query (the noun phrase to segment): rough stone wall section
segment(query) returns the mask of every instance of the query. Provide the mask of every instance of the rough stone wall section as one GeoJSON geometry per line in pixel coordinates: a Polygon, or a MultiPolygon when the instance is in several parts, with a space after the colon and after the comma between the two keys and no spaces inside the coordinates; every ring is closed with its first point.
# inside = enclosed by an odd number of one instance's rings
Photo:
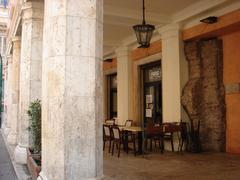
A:
{"type": "Polygon", "coordinates": [[[193,41],[185,43],[185,53],[189,66],[189,80],[183,90],[182,99],[182,104],[186,110],[193,125],[195,128],[200,120],[200,138],[202,150],[207,151],[225,151],[225,126],[226,122],[225,111],[225,97],[223,81],[223,70],[222,47],[222,41],[215,39],[208,39],[210,40],[193,41]]]}

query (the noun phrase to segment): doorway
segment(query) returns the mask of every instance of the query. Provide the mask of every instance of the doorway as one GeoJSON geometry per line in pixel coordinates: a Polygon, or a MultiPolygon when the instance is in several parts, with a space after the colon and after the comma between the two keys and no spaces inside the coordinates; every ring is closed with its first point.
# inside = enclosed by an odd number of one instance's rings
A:
{"type": "Polygon", "coordinates": [[[157,123],[162,123],[162,95],[161,70],[161,63],[162,62],[158,61],[153,63],[145,65],[144,64],[141,68],[142,86],[143,91],[142,92],[143,108],[144,126],[150,126],[157,123]]]}
{"type": "Polygon", "coordinates": [[[109,88],[109,104],[108,108],[109,112],[109,118],[111,119],[117,117],[117,74],[112,74],[108,76],[109,88]]]}

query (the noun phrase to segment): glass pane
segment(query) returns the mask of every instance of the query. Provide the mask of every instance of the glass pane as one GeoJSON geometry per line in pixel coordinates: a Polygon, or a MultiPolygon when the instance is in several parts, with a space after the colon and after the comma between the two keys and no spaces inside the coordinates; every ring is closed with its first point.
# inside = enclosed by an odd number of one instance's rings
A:
{"type": "Polygon", "coordinates": [[[111,88],[117,88],[117,75],[113,75],[115,76],[111,76],[111,88]]]}
{"type": "Polygon", "coordinates": [[[154,99],[155,101],[154,92],[154,88],[155,87],[151,86],[147,88],[146,91],[146,95],[145,99],[146,97],[145,103],[146,101],[146,109],[145,111],[146,117],[151,118],[152,116],[152,115],[154,108],[154,99]]]}
{"type": "Polygon", "coordinates": [[[154,67],[150,69],[145,70],[145,82],[151,82],[160,81],[161,79],[161,70],[159,66],[158,67],[154,67]]]}
{"type": "Polygon", "coordinates": [[[117,111],[117,92],[113,92],[113,100],[112,98],[113,102],[112,103],[113,107],[111,108],[113,108],[113,112],[116,113],[117,111]]]}

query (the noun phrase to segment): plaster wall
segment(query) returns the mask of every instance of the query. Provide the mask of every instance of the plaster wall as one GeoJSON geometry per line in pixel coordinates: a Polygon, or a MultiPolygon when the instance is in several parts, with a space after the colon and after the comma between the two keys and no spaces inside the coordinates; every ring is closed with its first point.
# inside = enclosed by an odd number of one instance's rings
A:
{"type": "Polygon", "coordinates": [[[227,120],[226,139],[227,143],[226,144],[226,150],[227,152],[236,153],[240,153],[240,118],[239,120],[240,114],[239,107],[240,107],[240,68],[239,70],[240,64],[240,53],[239,49],[240,45],[240,31],[235,32],[224,35],[221,37],[223,41],[223,52],[224,68],[224,72],[223,76],[225,87],[234,87],[239,87],[239,88],[235,88],[235,90],[229,90],[226,88],[226,116],[227,120]]]}
{"type": "MultiPolygon", "coordinates": [[[[162,44],[160,40],[151,43],[150,47],[146,49],[142,49],[140,48],[134,49],[129,52],[129,57],[128,61],[133,65],[130,65],[132,69],[129,77],[133,78],[130,81],[132,85],[129,88],[128,102],[132,105],[128,107],[129,109],[129,118],[134,120],[135,124],[139,125],[143,117],[141,108],[142,108],[141,101],[141,97],[140,74],[140,66],[146,64],[157,61],[162,59],[161,50],[162,52],[162,44]]],[[[176,61],[171,62],[168,65],[170,69],[174,72],[173,68],[177,65],[180,67],[180,88],[182,89],[184,85],[188,79],[188,66],[183,51],[182,43],[180,40],[178,49],[179,51],[180,64],[175,64],[176,61]]],[[[118,58],[114,58],[111,62],[103,62],[103,70],[105,75],[113,73],[118,73],[124,74],[125,68],[117,68],[117,62],[118,58]]],[[[108,116],[108,111],[107,88],[106,79],[105,81],[104,89],[105,103],[105,120],[108,116]]],[[[179,120],[181,119],[187,122],[188,117],[182,107],[178,112],[178,116],[180,116],[179,120]]],[[[170,82],[174,81],[174,76],[165,76],[166,80],[164,81],[170,82]]],[[[171,116],[175,113],[171,108],[167,108],[170,110],[165,113],[166,116],[171,116]]],[[[180,89],[176,87],[171,89],[173,90],[180,89]]],[[[169,91],[165,89],[166,94],[169,91]]],[[[168,47],[172,47],[171,43],[168,47]]],[[[117,92],[121,91],[121,87],[117,92]]],[[[118,93],[119,99],[121,98],[118,93]]],[[[171,58],[175,60],[175,57],[171,58]]],[[[168,50],[171,51],[171,48],[168,50]]],[[[127,87],[122,87],[125,88],[127,87]]]]}

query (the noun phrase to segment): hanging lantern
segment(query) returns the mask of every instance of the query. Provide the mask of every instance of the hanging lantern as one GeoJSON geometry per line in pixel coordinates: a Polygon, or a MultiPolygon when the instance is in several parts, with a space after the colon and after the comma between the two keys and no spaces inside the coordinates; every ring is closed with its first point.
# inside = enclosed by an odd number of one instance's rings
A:
{"type": "Polygon", "coordinates": [[[137,39],[137,40],[140,45],[139,49],[140,48],[145,48],[149,47],[151,39],[153,32],[155,29],[154,25],[146,24],[145,19],[145,1],[143,0],[143,19],[142,24],[140,24],[133,26],[133,28],[135,32],[137,39]]]}

